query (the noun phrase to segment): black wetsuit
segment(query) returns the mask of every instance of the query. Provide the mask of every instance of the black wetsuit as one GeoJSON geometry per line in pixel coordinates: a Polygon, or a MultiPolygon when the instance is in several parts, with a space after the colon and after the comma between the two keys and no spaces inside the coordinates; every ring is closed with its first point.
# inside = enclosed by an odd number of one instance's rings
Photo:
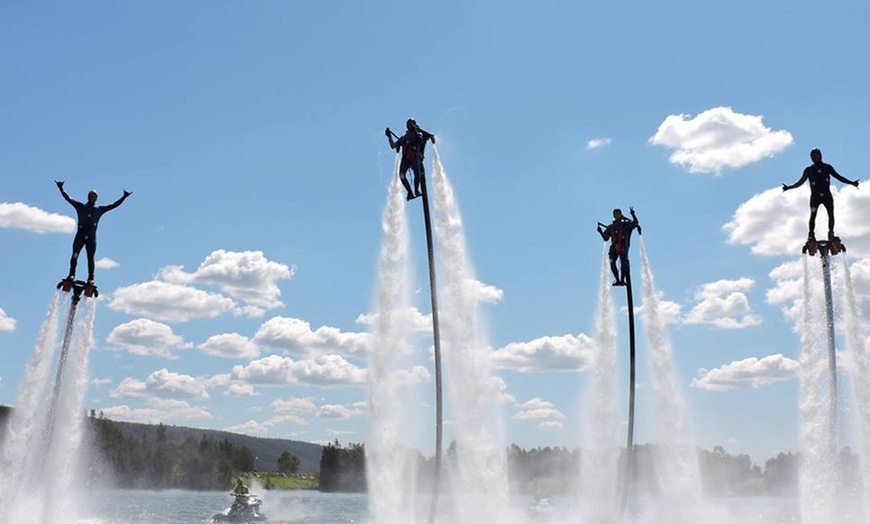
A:
{"type": "Polygon", "coordinates": [[[811,192],[810,204],[811,212],[809,224],[810,236],[814,236],[815,222],[816,214],[819,206],[825,206],[829,219],[829,235],[833,237],[834,227],[834,204],[832,195],[830,189],[830,178],[833,177],[845,184],[853,184],[853,182],[840,175],[831,165],[823,162],[818,162],[809,166],[805,169],[801,178],[795,186],[796,187],[802,185],[804,181],[809,180],[811,192]]]}
{"type": "Polygon", "coordinates": [[[70,265],[69,277],[74,278],[76,271],[78,257],[83,246],[86,250],[88,262],[88,280],[93,282],[95,268],[96,234],[99,221],[103,214],[116,208],[126,199],[127,195],[123,196],[115,202],[106,206],[96,206],[90,203],[81,203],[71,198],[61,189],[62,195],[75,209],[77,213],[78,227],[73,243],[72,255],[70,265]]]}
{"type": "Polygon", "coordinates": [[[631,234],[634,229],[638,227],[638,222],[636,218],[629,219],[624,216],[614,220],[605,230],[598,229],[604,241],[611,240],[611,245],[609,251],[609,256],[611,263],[611,270],[617,283],[626,283],[626,278],[629,266],[628,255],[631,234]],[[620,259],[620,267],[617,272],[616,260],[620,259]]]}

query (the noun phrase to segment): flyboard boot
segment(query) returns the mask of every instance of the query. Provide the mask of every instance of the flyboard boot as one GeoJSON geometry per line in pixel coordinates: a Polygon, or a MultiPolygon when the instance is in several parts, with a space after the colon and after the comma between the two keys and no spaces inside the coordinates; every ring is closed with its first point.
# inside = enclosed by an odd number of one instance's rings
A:
{"type": "Polygon", "coordinates": [[[74,284],[74,276],[69,276],[57,283],[57,288],[65,292],[70,292],[74,284]]]}
{"type": "Polygon", "coordinates": [[[814,235],[810,233],[807,241],[803,247],[802,252],[811,256],[815,256],[818,251],[819,247],[814,235]]]}
{"type": "Polygon", "coordinates": [[[828,240],[829,250],[831,255],[836,255],[841,252],[845,252],[846,250],[839,237],[835,236],[832,230],[829,234],[828,240]]]}

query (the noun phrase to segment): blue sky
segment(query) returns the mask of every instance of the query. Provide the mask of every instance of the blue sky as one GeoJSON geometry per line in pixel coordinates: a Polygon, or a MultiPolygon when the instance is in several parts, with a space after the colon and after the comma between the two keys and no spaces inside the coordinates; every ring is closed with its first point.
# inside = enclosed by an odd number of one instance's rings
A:
{"type": "MultiPolygon", "coordinates": [[[[504,295],[485,307],[495,350],[522,343],[533,355],[527,365],[504,363],[498,371],[514,400],[505,405],[508,439],[521,445],[575,445],[586,349],[563,337],[593,332],[601,245],[594,228],[616,207],[637,209],[659,288],[675,313],[671,331],[681,381],[702,447],[720,445],[761,458],[798,445],[797,383],[792,362],[800,350],[792,319],[782,313],[795,302],[793,262],[806,234],[807,188],[781,195],[779,185],[797,180],[814,146],[846,177],[866,179],[862,151],[868,139],[867,67],[866,4],[851,2],[820,7],[808,2],[627,2],[261,2],[33,3],[9,0],[0,6],[0,143],[0,268],[6,277],[0,296],[0,403],[12,404],[55,283],[67,270],[73,214],[51,182],[59,178],[80,201],[94,187],[108,204],[128,189],[134,196],[102,220],[97,252],[118,266],[97,271],[101,292],[86,405],[120,418],[242,430],[266,436],[361,441],[365,435],[365,335],[357,317],[371,312],[380,243],[380,221],[394,160],[382,132],[387,125],[399,131],[409,116],[437,135],[442,159],[457,193],[478,278],[504,295]],[[576,365],[556,370],[536,340],[556,336],[576,365]],[[259,383],[250,370],[285,363],[290,354],[295,364],[278,386],[259,383]]],[[[838,232],[847,244],[862,305],[870,289],[870,234],[866,190],[845,187],[837,194],[838,232]]],[[[422,220],[412,213],[418,285],[425,283],[422,220]]],[[[647,423],[651,407],[641,400],[637,441],[654,440],[647,423]]],[[[647,371],[641,355],[640,386],[647,371]]],[[[429,313],[422,293],[417,307],[429,313]]]]}

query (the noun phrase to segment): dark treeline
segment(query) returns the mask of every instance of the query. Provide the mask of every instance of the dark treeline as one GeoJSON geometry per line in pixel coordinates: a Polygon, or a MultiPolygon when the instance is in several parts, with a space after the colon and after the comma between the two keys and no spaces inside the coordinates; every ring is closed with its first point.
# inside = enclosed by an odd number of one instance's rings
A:
{"type": "Polygon", "coordinates": [[[320,466],[319,489],[325,492],[366,492],[365,461],[364,445],[351,443],[346,447],[342,447],[337,439],[323,448],[320,466]]]}
{"type": "Polygon", "coordinates": [[[159,424],[156,438],[149,440],[145,434],[138,438],[126,435],[113,420],[92,416],[88,418],[88,426],[98,450],[99,471],[108,473],[109,480],[117,487],[154,489],[175,488],[208,490],[229,488],[235,473],[254,471],[254,456],[248,447],[235,446],[225,440],[220,441],[204,435],[199,439],[191,437],[180,443],[166,442],[166,427],[159,424]]]}
{"type": "MultiPolygon", "coordinates": [[[[769,459],[761,466],[754,464],[747,454],[728,454],[721,446],[710,451],[697,449],[703,491],[709,495],[789,495],[797,492],[800,457],[799,453],[786,452],[769,459]]],[[[575,488],[583,452],[562,447],[524,448],[512,444],[507,450],[507,463],[511,490],[518,493],[567,492],[575,488]]],[[[361,492],[366,490],[365,451],[363,444],[350,444],[344,448],[337,440],[323,448],[320,476],[321,491],[361,492]]],[[[660,480],[655,470],[655,457],[659,449],[657,445],[644,444],[635,446],[635,489],[652,495],[660,490],[660,480]]],[[[860,490],[860,476],[857,470],[857,457],[850,448],[842,448],[837,458],[840,471],[844,472],[841,490],[860,490]]],[[[417,460],[418,486],[424,489],[431,485],[433,459],[414,451],[417,460]]],[[[444,478],[448,479],[456,464],[455,442],[444,453],[444,478]]],[[[626,455],[624,449],[619,459],[619,465],[625,465],[626,455]]]]}

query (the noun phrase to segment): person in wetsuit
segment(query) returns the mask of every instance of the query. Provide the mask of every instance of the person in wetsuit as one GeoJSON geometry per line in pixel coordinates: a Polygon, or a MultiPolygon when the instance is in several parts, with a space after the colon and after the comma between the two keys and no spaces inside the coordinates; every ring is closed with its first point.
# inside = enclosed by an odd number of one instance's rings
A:
{"type": "Polygon", "coordinates": [[[604,241],[611,241],[609,254],[611,269],[615,279],[613,286],[627,286],[627,277],[629,265],[628,252],[630,245],[630,237],[633,230],[637,229],[639,234],[642,232],[634,210],[630,207],[631,221],[623,215],[619,208],[613,210],[614,221],[605,228],[600,222],[597,229],[604,241]],[[618,258],[621,263],[618,271],[615,263],[618,258]]]}
{"type": "Polygon", "coordinates": [[[407,192],[407,201],[411,200],[422,195],[421,190],[421,181],[425,174],[423,162],[425,145],[428,140],[435,142],[435,136],[421,129],[413,119],[409,119],[406,124],[407,129],[405,134],[396,140],[394,140],[392,131],[388,127],[385,132],[392,149],[401,150],[401,158],[399,174],[402,183],[407,192]],[[414,173],[414,188],[413,192],[405,174],[410,168],[414,173]]]}
{"type": "Polygon", "coordinates": [[[834,232],[834,204],[832,195],[830,191],[830,177],[832,176],[843,183],[858,187],[859,180],[851,181],[837,173],[833,167],[829,164],[822,162],[822,152],[817,148],[811,150],[810,157],[813,163],[805,169],[801,178],[795,183],[791,185],[783,184],[781,188],[785,191],[799,187],[809,180],[811,192],[810,205],[811,212],[809,220],[809,240],[815,241],[814,232],[817,212],[820,205],[824,206],[828,215],[828,240],[833,241],[835,237],[834,232]]]}
{"type": "Polygon", "coordinates": [[[95,206],[98,196],[97,191],[91,190],[88,194],[88,201],[84,204],[72,199],[63,189],[64,181],[54,181],[64,199],[76,209],[78,226],[76,235],[73,242],[72,256],[70,262],[69,280],[74,280],[77,266],[78,257],[83,246],[86,250],[88,262],[88,283],[93,285],[95,264],[94,258],[96,249],[96,234],[99,221],[103,214],[120,206],[132,193],[124,190],[123,196],[113,203],[106,206],[95,206]]]}

